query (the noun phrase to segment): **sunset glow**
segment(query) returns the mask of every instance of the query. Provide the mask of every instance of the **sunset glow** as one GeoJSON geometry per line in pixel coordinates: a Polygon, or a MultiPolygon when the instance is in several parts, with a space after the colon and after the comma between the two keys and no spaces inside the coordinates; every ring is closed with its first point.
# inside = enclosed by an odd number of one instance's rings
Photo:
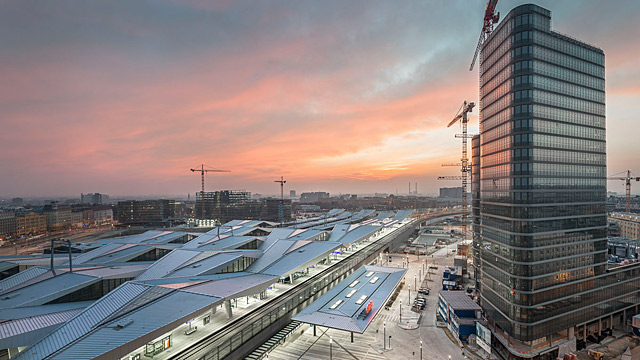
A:
{"type": "MultiPolygon", "coordinates": [[[[436,181],[437,175],[456,175],[456,168],[443,168],[440,164],[459,161],[460,141],[453,136],[460,129],[446,127],[463,100],[478,101],[478,72],[467,72],[481,25],[484,1],[382,2],[222,2],[193,1],[141,2],[45,2],[30,7],[31,1],[4,3],[0,15],[0,126],[0,195],[66,195],[92,191],[113,194],[192,194],[199,189],[199,178],[187,170],[202,163],[233,172],[208,176],[208,189],[231,188],[271,194],[280,190],[272,181],[282,175],[288,180],[286,187],[300,191],[317,190],[348,193],[407,191],[407,182],[418,182],[422,193],[435,193],[444,184],[436,181]]],[[[640,3],[631,1],[605,2],[592,0],[574,8],[573,2],[539,1],[539,5],[552,8],[557,31],[582,34],[580,39],[603,48],[606,54],[608,167],[610,174],[634,167],[640,159],[640,152],[632,147],[637,137],[636,107],[640,99],[640,37],[636,29],[640,18],[640,3]],[[606,11],[613,22],[601,20],[598,14],[606,11]]],[[[501,0],[499,8],[508,10],[523,2],[501,0]]],[[[477,112],[473,113],[470,132],[477,132],[477,112]]],[[[623,189],[617,182],[609,184],[614,192],[623,189]]]]}

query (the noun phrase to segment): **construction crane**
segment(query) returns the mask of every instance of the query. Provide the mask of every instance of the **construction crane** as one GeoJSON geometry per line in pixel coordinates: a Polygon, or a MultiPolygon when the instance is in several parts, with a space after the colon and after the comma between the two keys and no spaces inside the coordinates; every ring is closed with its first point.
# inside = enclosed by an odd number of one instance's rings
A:
{"type": "Polygon", "coordinates": [[[286,181],[282,175],[280,180],[273,181],[279,183],[280,183],[281,193],[281,199],[279,209],[279,216],[281,223],[282,224],[284,220],[284,185],[286,181]]]}
{"type": "Polygon", "coordinates": [[[197,169],[191,168],[190,171],[193,172],[200,172],[201,174],[201,201],[202,219],[205,219],[205,173],[208,172],[230,172],[229,170],[211,169],[205,169],[205,165],[203,164],[202,163],[200,169],[196,168],[197,169]]]}
{"type": "Polygon", "coordinates": [[[500,13],[495,12],[498,0],[489,0],[486,6],[485,10],[484,21],[483,25],[477,46],[470,66],[469,71],[473,70],[477,57],[484,43],[493,30],[494,25],[498,22],[500,17],[500,13]]]}
{"type": "Polygon", "coordinates": [[[470,167],[467,152],[467,139],[473,136],[468,135],[467,130],[468,118],[467,114],[471,112],[476,105],[472,102],[464,101],[458,112],[447,126],[450,127],[457,122],[460,121],[462,128],[462,134],[456,134],[456,138],[462,138],[462,154],[460,163],[452,164],[443,164],[443,166],[460,166],[461,170],[461,176],[442,176],[438,177],[438,180],[462,180],[462,203],[463,207],[462,218],[463,229],[462,234],[462,241],[466,241],[467,225],[467,186],[470,176],[470,167]]]}
{"type": "Polygon", "coordinates": [[[625,211],[630,213],[631,207],[631,180],[640,181],[640,177],[633,176],[630,170],[626,170],[626,177],[622,177],[616,176],[625,172],[618,173],[611,176],[607,177],[608,180],[621,180],[625,181],[626,189],[626,202],[625,211]]]}

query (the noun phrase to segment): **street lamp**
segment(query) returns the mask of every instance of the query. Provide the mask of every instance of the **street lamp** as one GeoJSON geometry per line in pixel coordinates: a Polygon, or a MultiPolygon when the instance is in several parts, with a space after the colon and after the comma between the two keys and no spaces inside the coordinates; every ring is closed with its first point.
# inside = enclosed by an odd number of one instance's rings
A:
{"type": "Polygon", "coordinates": [[[400,323],[402,320],[402,303],[401,299],[399,304],[400,308],[400,323]]]}
{"type": "Polygon", "coordinates": [[[332,343],[333,341],[331,335],[330,337],[330,359],[332,359],[332,343]]]}
{"type": "Polygon", "coordinates": [[[424,359],[423,358],[423,343],[422,345],[423,341],[421,339],[420,341],[420,360],[424,359]]]}
{"type": "Polygon", "coordinates": [[[417,289],[417,284],[416,286],[417,282],[417,276],[418,275],[414,274],[414,289],[417,289]]]}
{"type": "Polygon", "coordinates": [[[383,322],[383,350],[386,350],[386,322],[383,322]]]}

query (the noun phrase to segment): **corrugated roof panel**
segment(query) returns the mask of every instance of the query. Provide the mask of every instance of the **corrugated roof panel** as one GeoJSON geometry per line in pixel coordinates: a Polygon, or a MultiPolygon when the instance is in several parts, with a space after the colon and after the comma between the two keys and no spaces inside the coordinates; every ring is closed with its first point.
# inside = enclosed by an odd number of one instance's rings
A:
{"type": "Polygon", "coordinates": [[[34,278],[50,271],[49,268],[39,267],[33,267],[18,273],[0,281],[0,292],[3,292],[34,278]]]}
{"type": "Polygon", "coordinates": [[[163,257],[148,268],[149,269],[135,279],[139,280],[143,280],[159,278],[165,276],[178,267],[201,253],[200,252],[179,249],[175,249],[163,257]]]}
{"type": "MultiPolygon", "coordinates": [[[[64,347],[89,332],[91,328],[106,318],[149,288],[147,286],[128,282],[122,285],[99,300],[78,314],[40,341],[17,355],[16,359],[25,360],[41,360],[58,350],[64,347]]],[[[168,311],[162,315],[167,315],[172,311],[168,311]]],[[[105,342],[103,337],[102,342],[105,342]]]]}
{"type": "Polygon", "coordinates": [[[76,273],[65,273],[54,277],[49,278],[19,289],[5,293],[0,298],[0,308],[9,308],[41,305],[98,281],[100,278],[76,273]]]}
{"type": "MultiPolygon", "coordinates": [[[[185,322],[184,320],[211,307],[215,303],[221,299],[204,295],[176,291],[160,299],[149,306],[142,307],[126,316],[127,319],[132,319],[132,323],[122,329],[116,330],[110,326],[113,322],[94,329],[89,333],[85,333],[82,338],[52,355],[46,359],[90,359],[110,352],[120,347],[134,339],[142,337],[157,329],[171,329],[185,322]]],[[[115,352],[111,358],[118,358],[122,355],[115,352]]]]}
{"type": "Polygon", "coordinates": [[[90,261],[93,259],[103,255],[109,252],[117,249],[123,246],[121,243],[111,243],[106,245],[77,256],[72,260],[73,265],[82,264],[90,261]]]}
{"type": "Polygon", "coordinates": [[[7,321],[0,323],[0,347],[7,348],[30,345],[30,339],[10,339],[13,337],[20,336],[27,337],[29,332],[32,332],[41,329],[58,325],[66,321],[83,310],[82,308],[81,308],[39,315],[7,321]]]}

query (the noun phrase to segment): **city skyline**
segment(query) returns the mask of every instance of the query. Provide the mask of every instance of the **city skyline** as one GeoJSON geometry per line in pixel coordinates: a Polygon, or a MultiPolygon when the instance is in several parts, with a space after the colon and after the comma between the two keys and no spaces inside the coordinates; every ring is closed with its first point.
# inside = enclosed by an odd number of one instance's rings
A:
{"type": "MultiPolygon", "coordinates": [[[[477,102],[478,73],[467,71],[479,31],[484,1],[410,4],[381,3],[250,3],[160,2],[152,6],[125,2],[33,4],[29,1],[2,5],[0,43],[5,49],[0,77],[6,85],[0,93],[1,108],[0,196],[64,196],[95,191],[112,195],[196,193],[200,179],[188,170],[201,163],[233,172],[207,176],[207,191],[241,188],[266,194],[278,194],[278,186],[272,182],[282,175],[287,181],[287,190],[341,193],[408,192],[408,182],[419,183],[419,193],[436,193],[439,187],[460,186],[455,181],[437,182],[438,175],[456,175],[457,168],[442,168],[440,163],[457,162],[460,144],[453,136],[459,129],[446,127],[463,99],[477,102]]],[[[554,29],[563,33],[580,34],[580,38],[603,49],[606,55],[608,174],[634,168],[640,157],[633,149],[633,106],[639,95],[640,72],[634,62],[640,55],[637,37],[619,35],[636,33],[635,24],[640,18],[640,4],[622,0],[613,6],[593,0],[576,4],[539,1],[539,5],[552,9],[554,29]]],[[[524,1],[501,1],[497,8],[504,14],[524,1]]],[[[470,133],[478,133],[477,111],[471,114],[470,133]]],[[[623,193],[622,181],[611,181],[608,189],[623,193]]]]}

